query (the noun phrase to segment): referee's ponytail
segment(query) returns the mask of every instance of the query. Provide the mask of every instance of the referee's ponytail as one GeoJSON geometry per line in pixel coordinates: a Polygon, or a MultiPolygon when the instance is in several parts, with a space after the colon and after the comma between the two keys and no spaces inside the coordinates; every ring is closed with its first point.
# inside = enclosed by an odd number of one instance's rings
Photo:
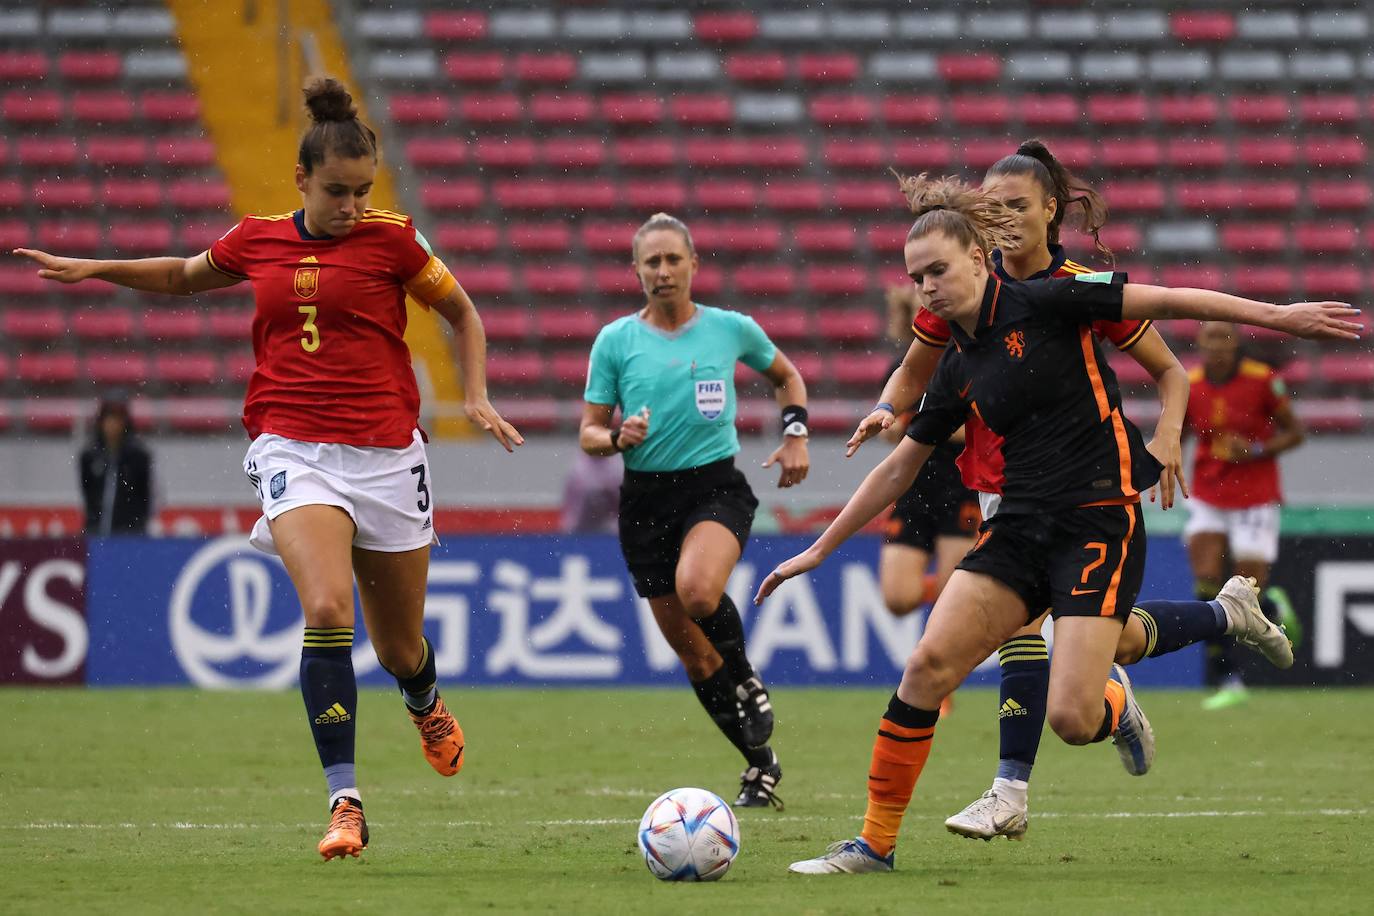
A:
{"type": "Polygon", "coordinates": [[[1015,153],[998,160],[987,172],[984,180],[1005,175],[1029,175],[1035,180],[1047,197],[1054,197],[1058,204],[1055,216],[1048,226],[1047,241],[1055,245],[1059,242],[1060,229],[1071,208],[1076,209],[1075,223],[1092,237],[1096,248],[1104,257],[1114,260],[1113,251],[1099,238],[1099,231],[1106,224],[1108,208],[1100,194],[1074,175],[1055,157],[1040,139],[1029,139],[1020,144],[1015,153]]]}
{"type": "Polygon", "coordinates": [[[375,163],[378,157],[378,146],[375,133],[358,119],[358,112],[351,96],[342,83],[331,78],[316,78],[304,88],[305,103],[312,121],[301,140],[298,157],[298,162],[306,174],[310,174],[315,166],[323,164],[329,152],[340,157],[354,159],[369,155],[375,163]]]}
{"type": "Polygon", "coordinates": [[[998,200],[952,176],[929,178],[927,172],[913,177],[902,175],[894,171],[900,188],[916,218],[907,236],[907,241],[939,231],[966,246],[977,244],[988,258],[994,248],[1014,247],[1020,242],[1016,229],[1018,216],[998,200]]]}

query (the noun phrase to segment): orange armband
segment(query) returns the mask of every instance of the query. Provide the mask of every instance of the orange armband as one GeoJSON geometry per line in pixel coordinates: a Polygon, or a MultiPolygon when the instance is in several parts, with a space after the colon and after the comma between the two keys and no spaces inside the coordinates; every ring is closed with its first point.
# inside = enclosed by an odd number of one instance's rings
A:
{"type": "Polygon", "coordinates": [[[449,295],[457,286],[457,281],[439,258],[432,256],[421,271],[403,285],[406,292],[427,308],[449,295]]]}

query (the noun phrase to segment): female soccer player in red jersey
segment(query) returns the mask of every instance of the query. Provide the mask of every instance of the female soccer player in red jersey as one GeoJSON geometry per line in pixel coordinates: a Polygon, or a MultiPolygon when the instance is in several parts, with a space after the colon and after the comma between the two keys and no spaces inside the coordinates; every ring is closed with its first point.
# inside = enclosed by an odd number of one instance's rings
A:
{"type": "MultiPolygon", "coordinates": [[[[1283,308],[1210,291],[1127,284],[1123,274],[1097,273],[1006,284],[997,277],[987,253],[1012,241],[1017,217],[998,201],[953,179],[929,181],[923,177],[902,182],[917,218],[905,242],[905,263],[926,307],[950,323],[954,348],[945,352],[905,440],[871,472],[829,529],[806,551],[780,564],[760,585],[758,602],[789,578],[811,570],[908,487],[931,450],[974,414],[1005,440],[1003,502],[941,594],[879,727],[869,775],[869,803],[860,837],[833,845],[823,856],[793,864],[792,871],[817,874],[891,870],[899,826],[930,748],[940,702],[990,651],[1048,606],[1058,621],[1048,703],[1050,725],[1067,743],[1086,744],[1120,732],[1137,733],[1142,723],[1127,680],[1113,658],[1143,574],[1145,542],[1138,505],[1141,493],[1157,483],[1163,466],[1146,448],[1142,436],[1122,414],[1119,389],[1090,327],[1093,321],[1174,317],[1239,320],[1313,338],[1358,338],[1357,311],[1341,303],[1301,303],[1283,308]]],[[[1260,612],[1252,589],[1223,603],[1224,628],[1281,661],[1288,641],[1260,612]]]]}
{"type": "Polygon", "coordinates": [[[379,158],[376,137],[358,118],[350,96],[340,83],[327,79],[311,82],[304,94],[313,122],[302,138],[295,178],[303,207],[283,216],[247,217],[197,257],[110,261],[69,259],[23,248],[17,252],[40,263],[40,277],[69,284],[94,277],[139,290],[187,295],[250,280],[257,305],[252,332],[257,366],[249,383],[242,419],[253,441],[243,465],[264,506],[250,539],[255,546],[280,555],[297,590],[305,618],[300,685],[330,794],[331,822],[317,849],[326,858],[359,854],[369,841],[353,764],[357,691],[352,662],[355,580],[370,638],[381,665],[395,676],[429,763],[449,777],[463,765],[464,734],[436,691],[435,655],[422,629],[432,527],[433,484],[418,422],[419,396],[404,335],[407,293],[445,317],[455,329],[464,383],[466,414],[508,450],[524,441],[486,399],[484,330],[472,302],[405,215],[366,207],[379,158]]]}
{"type": "MultiPolygon", "coordinates": [[[[1187,430],[1199,439],[1194,460],[1194,490],[1183,534],[1198,592],[1209,593],[1224,577],[1229,557],[1235,574],[1254,578],[1262,591],[1261,600],[1269,617],[1283,621],[1292,634],[1296,619],[1286,595],[1279,587],[1268,587],[1269,568],[1278,555],[1280,508],[1278,455],[1300,445],[1306,435],[1300,420],[1296,417],[1282,379],[1271,367],[1241,354],[1235,327],[1225,322],[1208,322],[1201,327],[1197,341],[1204,363],[1194,370],[1186,420],[1187,430]]],[[[1205,709],[1222,709],[1245,701],[1248,696],[1234,656],[1233,641],[1224,638],[1208,642],[1206,682],[1219,690],[1204,700],[1205,709]]]]}

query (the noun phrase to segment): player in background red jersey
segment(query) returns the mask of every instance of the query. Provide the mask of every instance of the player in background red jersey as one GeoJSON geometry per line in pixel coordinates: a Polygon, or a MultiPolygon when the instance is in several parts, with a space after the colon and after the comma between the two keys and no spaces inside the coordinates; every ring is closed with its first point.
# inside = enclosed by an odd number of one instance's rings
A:
{"type": "MultiPolygon", "coordinates": [[[[1197,340],[1204,362],[1190,373],[1192,386],[1186,417],[1186,430],[1197,437],[1189,518],[1184,533],[1198,594],[1212,594],[1227,575],[1228,562],[1235,575],[1253,577],[1263,591],[1261,601],[1267,615],[1281,622],[1297,642],[1297,618],[1283,589],[1268,585],[1269,570],[1278,555],[1281,499],[1277,455],[1301,445],[1306,433],[1293,410],[1283,381],[1271,367],[1241,355],[1235,327],[1225,322],[1205,322],[1197,340]]],[[[1206,682],[1218,690],[1204,701],[1204,709],[1222,709],[1245,701],[1248,697],[1234,655],[1234,640],[1224,638],[1208,642],[1206,682]]]]}
{"type": "Polygon", "coordinates": [[[71,259],[23,248],[15,252],[39,262],[41,278],[67,283],[93,278],[140,290],[185,295],[251,281],[256,303],[252,338],[257,364],[245,399],[244,423],[253,441],[243,466],[263,502],[264,516],[253,529],[252,544],[281,556],[298,594],[305,620],[300,679],[306,712],[330,791],[331,821],[317,849],[326,858],[359,854],[369,840],[354,768],[357,692],[352,660],[355,579],[370,639],[379,661],[396,679],[430,765],[443,775],[454,775],[463,764],[463,733],[437,692],[434,654],[422,628],[432,529],[432,482],[418,421],[419,396],[404,336],[407,293],[445,317],[454,328],[464,384],[466,414],[509,451],[524,440],[487,401],[485,374],[485,335],[473,304],[405,215],[367,208],[379,157],[376,136],[359,121],[349,93],[335,80],[319,79],[304,90],[312,121],[301,141],[295,178],[303,206],[292,214],[246,218],[201,255],[123,261],[71,259]]]}

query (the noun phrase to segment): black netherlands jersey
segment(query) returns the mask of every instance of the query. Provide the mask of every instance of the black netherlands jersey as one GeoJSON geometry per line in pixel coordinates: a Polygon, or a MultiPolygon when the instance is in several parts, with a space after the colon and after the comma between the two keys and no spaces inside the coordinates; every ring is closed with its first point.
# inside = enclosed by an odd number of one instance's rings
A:
{"type": "Polygon", "coordinates": [[[1162,466],[1148,453],[1138,430],[1122,415],[1119,387],[1089,326],[1095,320],[1120,321],[1125,273],[1098,273],[1014,283],[989,278],[974,337],[951,322],[952,347],[946,349],[907,434],[916,441],[933,445],[943,442],[973,412],[995,433],[1004,437],[1005,481],[999,513],[1027,513],[1138,498],[1140,492],[1157,482],[1162,466]]]}

